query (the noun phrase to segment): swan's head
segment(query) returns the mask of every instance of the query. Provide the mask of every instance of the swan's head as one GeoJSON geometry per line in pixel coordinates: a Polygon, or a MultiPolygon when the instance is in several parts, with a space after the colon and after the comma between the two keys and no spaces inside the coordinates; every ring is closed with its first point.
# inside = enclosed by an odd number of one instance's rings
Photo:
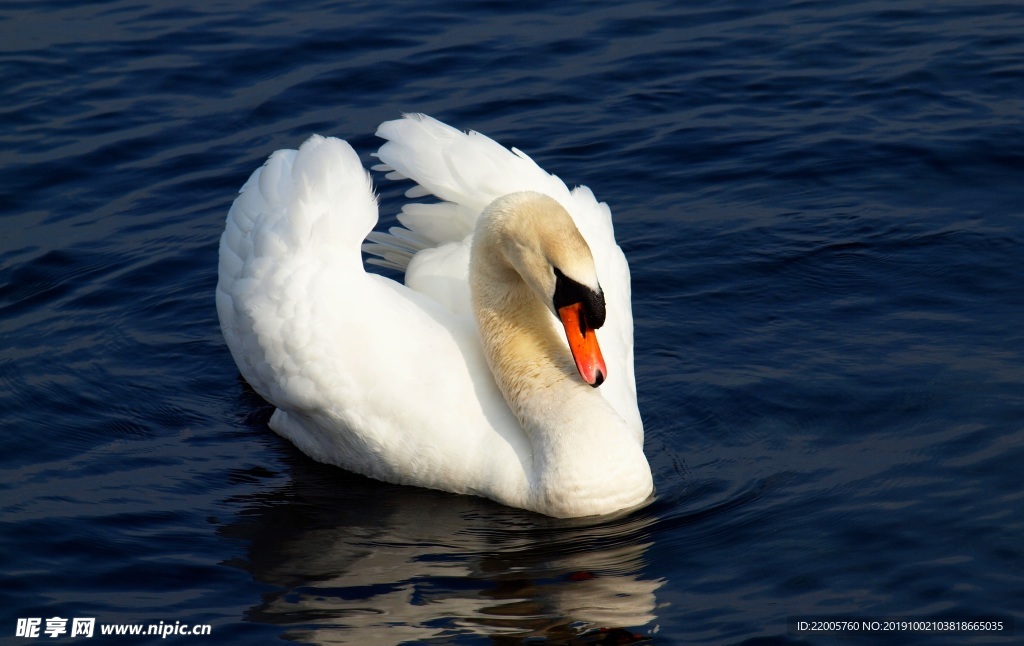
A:
{"type": "Polygon", "coordinates": [[[553,198],[536,192],[520,192],[506,195],[492,202],[483,213],[473,242],[478,252],[501,254],[511,268],[561,322],[576,366],[582,378],[596,388],[607,378],[607,371],[595,331],[604,324],[606,317],[605,297],[599,282],[592,252],[567,211],[553,198]]]}

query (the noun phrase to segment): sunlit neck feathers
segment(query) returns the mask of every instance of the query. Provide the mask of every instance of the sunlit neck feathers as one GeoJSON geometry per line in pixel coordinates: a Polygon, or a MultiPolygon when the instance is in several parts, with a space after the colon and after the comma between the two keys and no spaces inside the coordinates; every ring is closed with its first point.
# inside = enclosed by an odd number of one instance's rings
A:
{"type": "MultiPolygon", "coordinates": [[[[549,313],[566,323],[564,310],[575,307],[574,330],[566,330],[566,334],[589,335],[597,348],[593,330],[603,325],[606,316],[604,296],[599,284],[592,254],[569,214],[556,200],[538,193],[521,192],[507,195],[496,200],[483,211],[474,234],[470,264],[471,296],[486,354],[495,378],[518,417],[521,410],[515,401],[526,390],[544,390],[559,382],[568,382],[565,387],[584,384],[577,372],[585,373],[575,348],[567,349],[549,313]]],[[[591,378],[583,377],[594,386],[600,385],[608,374],[602,363],[591,378]]]]}
{"type": "Polygon", "coordinates": [[[512,193],[496,200],[484,210],[475,230],[470,257],[471,298],[485,355],[498,386],[533,446],[533,469],[538,478],[535,504],[557,515],[600,513],[600,508],[636,505],[651,491],[650,472],[642,452],[628,426],[594,387],[603,383],[607,374],[593,328],[605,321],[605,302],[590,249],[568,214],[554,199],[535,193],[512,193]],[[559,332],[560,319],[566,339],[559,332]]]}

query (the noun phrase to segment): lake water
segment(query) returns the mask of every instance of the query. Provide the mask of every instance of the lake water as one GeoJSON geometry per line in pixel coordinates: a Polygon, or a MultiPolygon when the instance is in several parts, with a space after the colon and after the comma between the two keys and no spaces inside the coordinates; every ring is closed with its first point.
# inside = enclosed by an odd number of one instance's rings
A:
{"type": "MultiPolygon", "coordinates": [[[[81,643],[621,644],[997,644],[1024,640],[1024,11],[1019,3],[907,2],[468,2],[446,10],[422,2],[34,1],[7,2],[0,18],[0,427],[0,571],[1,641],[81,643]],[[557,521],[472,498],[382,484],[314,463],[268,429],[269,407],[243,384],[219,332],[214,305],[218,239],[236,190],[272,150],[296,146],[313,132],[348,138],[369,165],[379,122],[420,111],[523,150],[570,185],[586,184],[613,209],[618,240],[632,263],[638,390],[658,498],[648,507],[619,520],[557,521]],[[916,621],[980,618],[1004,622],[1004,631],[801,631],[801,619],[916,621]],[[16,638],[30,618],[95,618],[96,637],[16,638]],[[210,625],[209,637],[102,637],[101,625],[210,625]]],[[[404,187],[380,184],[382,224],[392,223],[404,187]]]]}

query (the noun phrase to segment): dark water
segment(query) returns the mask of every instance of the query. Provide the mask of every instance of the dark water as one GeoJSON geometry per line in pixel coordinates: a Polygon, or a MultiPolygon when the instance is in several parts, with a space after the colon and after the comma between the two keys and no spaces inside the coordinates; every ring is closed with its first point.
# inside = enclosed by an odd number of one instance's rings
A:
{"type": "MultiPolygon", "coordinates": [[[[92,643],[84,638],[15,639],[17,618],[94,617],[99,622],[211,624],[211,637],[149,637],[150,643],[563,643],[749,644],[1020,643],[1024,627],[1024,11],[1019,3],[939,2],[719,3],[476,2],[444,10],[418,2],[99,2],[32,1],[7,2],[0,16],[0,369],[1,640],[92,643]],[[381,484],[313,463],[267,429],[267,406],[244,388],[220,335],[213,304],[218,236],[234,193],[268,154],[317,132],[349,138],[369,164],[377,123],[416,110],[519,147],[571,185],[584,182],[613,207],[619,241],[633,264],[638,387],[659,498],[645,510],[607,523],[554,521],[476,499],[381,484]],[[790,633],[787,620],[810,617],[934,619],[981,616],[1015,624],[1015,634],[790,633]]],[[[400,203],[399,187],[382,185],[382,215],[388,222],[400,203]]]]}

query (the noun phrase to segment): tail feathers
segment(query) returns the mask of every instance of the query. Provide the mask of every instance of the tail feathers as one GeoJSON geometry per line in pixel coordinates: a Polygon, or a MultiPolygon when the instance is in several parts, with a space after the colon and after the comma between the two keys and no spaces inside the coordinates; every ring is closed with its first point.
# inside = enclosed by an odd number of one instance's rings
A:
{"type": "MultiPolygon", "coordinates": [[[[387,171],[387,179],[411,179],[418,184],[407,191],[406,196],[412,199],[432,194],[443,202],[431,204],[406,204],[397,219],[406,229],[391,229],[392,237],[411,236],[432,246],[461,240],[472,233],[479,215],[488,204],[500,196],[517,191],[530,190],[546,193],[566,204],[570,198],[569,191],[560,179],[546,172],[521,151],[506,148],[484,135],[472,131],[465,133],[425,115],[409,114],[402,119],[385,122],[378,128],[377,135],[386,140],[376,155],[383,163],[373,169],[387,171]]],[[[386,255],[397,243],[382,234],[374,237],[364,250],[404,269],[408,262],[386,255]]],[[[419,251],[406,245],[407,251],[419,251]]]]}
{"type": "Polygon", "coordinates": [[[378,128],[377,135],[386,140],[377,153],[384,165],[401,177],[413,179],[420,187],[412,189],[409,198],[432,194],[445,201],[461,204],[477,214],[494,199],[511,192],[526,190],[567,194],[566,186],[556,177],[547,173],[525,154],[515,149],[509,150],[483,134],[472,131],[465,133],[423,114],[408,114],[402,119],[385,122],[378,128]]]}

